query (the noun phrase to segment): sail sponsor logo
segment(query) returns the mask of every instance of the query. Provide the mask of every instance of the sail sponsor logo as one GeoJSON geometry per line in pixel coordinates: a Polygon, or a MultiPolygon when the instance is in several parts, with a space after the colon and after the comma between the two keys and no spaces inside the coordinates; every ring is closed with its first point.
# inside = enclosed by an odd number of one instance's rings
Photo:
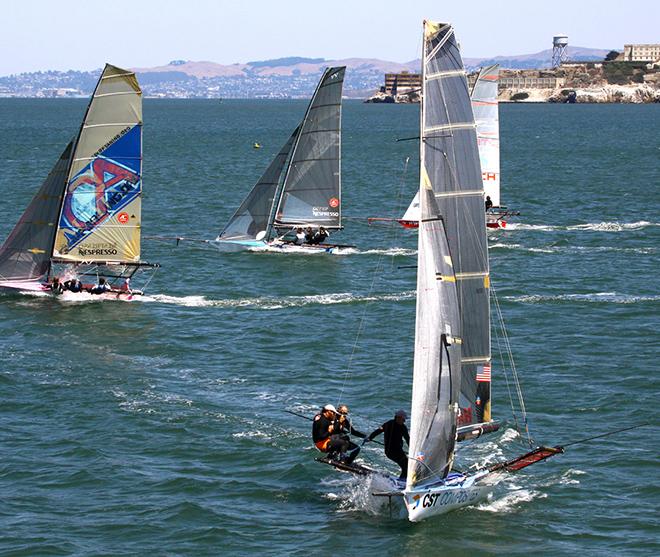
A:
{"type": "Polygon", "coordinates": [[[141,190],[141,183],[140,176],[130,169],[112,160],[101,157],[97,157],[76,176],[70,181],[63,206],[60,222],[60,228],[64,230],[68,243],[64,251],[69,251],[83,240],[94,229],[116,213],[139,195],[141,190]]]}
{"type": "Polygon", "coordinates": [[[339,199],[335,197],[334,197],[330,199],[328,203],[331,208],[337,208],[339,205],[339,199]]]}
{"type": "Polygon", "coordinates": [[[331,211],[329,207],[320,207],[312,206],[312,215],[315,217],[339,217],[338,211],[331,211]]]}
{"type": "Polygon", "coordinates": [[[120,224],[124,224],[128,223],[129,219],[129,217],[128,213],[124,212],[122,212],[117,215],[117,219],[120,224]]]}
{"type": "Polygon", "coordinates": [[[93,154],[93,157],[96,157],[116,141],[127,133],[132,129],[132,126],[128,126],[117,134],[93,154]]]}
{"type": "Polygon", "coordinates": [[[114,256],[118,255],[118,250],[116,245],[111,243],[87,243],[78,247],[78,254],[80,257],[93,256],[114,256]]]}
{"type": "Polygon", "coordinates": [[[497,173],[493,172],[482,172],[482,180],[485,181],[497,180],[497,173]]]}

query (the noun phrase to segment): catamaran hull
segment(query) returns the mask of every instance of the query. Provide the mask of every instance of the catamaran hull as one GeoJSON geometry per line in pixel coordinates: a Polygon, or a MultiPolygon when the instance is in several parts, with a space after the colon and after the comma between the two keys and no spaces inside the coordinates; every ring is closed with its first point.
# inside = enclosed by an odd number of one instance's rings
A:
{"type": "Polygon", "coordinates": [[[474,476],[470,476],[448,482],[442,485],[432,486],[422,489],[405,490],[403,495],[405,504],[408,511],[408,517],[411,522],[418,522],[433,516],[444,514],[451,511],[476,504],[486,499],[493,489],[496,483],[495,474],[486,473],[474,476]]]}

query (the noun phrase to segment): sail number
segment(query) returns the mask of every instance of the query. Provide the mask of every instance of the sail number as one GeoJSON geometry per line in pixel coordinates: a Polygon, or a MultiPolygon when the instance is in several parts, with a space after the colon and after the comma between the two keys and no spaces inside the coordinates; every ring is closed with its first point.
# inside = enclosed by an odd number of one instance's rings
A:
{"type": "Polygon", "coordinates": [[[478,491],[455,490],[457,491],[444,491],[440,493],[426,493],[422,498],[421,506],[425,508],[429,508],[437,506],[444,506],[448,505],[469,503],[475,501],[478,495],[478,491]]]}

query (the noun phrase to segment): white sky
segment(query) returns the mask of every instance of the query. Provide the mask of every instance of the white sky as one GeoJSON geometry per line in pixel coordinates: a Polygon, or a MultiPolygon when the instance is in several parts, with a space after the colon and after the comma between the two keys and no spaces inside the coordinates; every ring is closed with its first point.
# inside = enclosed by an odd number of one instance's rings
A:
{"type": "Polygon", "coordinates": [[[551,47],[553,34],[566,33],[571,45],[620,50],[624,43],[660,43],[660,0],[550,0],[543,2],[536,0],[433,0],[206,0],[5,0],[0,3],[1,22],[0,43],[0,75],[39,70],[88,70],[102,67],[106,61],[124,67],[147,67],[165,64],[174,59],[205,60],[226,64],[292,56],[317,57],[329,59],[360,57],[406,62],[419,57],[422,18],[454,23],[464,57],[485,57],[533,53],[551,47]]]}

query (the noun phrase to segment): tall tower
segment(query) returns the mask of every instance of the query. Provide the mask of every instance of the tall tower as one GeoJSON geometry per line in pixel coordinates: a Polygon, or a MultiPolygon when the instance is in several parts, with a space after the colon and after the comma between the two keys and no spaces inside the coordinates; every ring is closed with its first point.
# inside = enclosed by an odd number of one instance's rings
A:
{"type": "Polygon", "coordinates": [[[552,67],[555,68],[559,66],[564,62],[568,60],[568,57],[566,51],[568,44],[568,36],[560,34],[553,37],[553,46],[552,63],[552,67]]]}

